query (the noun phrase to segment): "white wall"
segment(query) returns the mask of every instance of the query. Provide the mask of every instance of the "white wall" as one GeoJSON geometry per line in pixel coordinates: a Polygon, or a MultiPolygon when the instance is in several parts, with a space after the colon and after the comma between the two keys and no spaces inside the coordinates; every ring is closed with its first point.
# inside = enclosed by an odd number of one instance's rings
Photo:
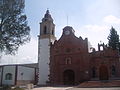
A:
{"type": "Polygon", "coordinates": [[[0,67],[0,86],[2,83],[1,84],[2,75],[2,67],[0,67]]]}
{"type": "Polygon", "coordinates": [[[2,84],[13,85],[15,84],[15,72],[16,66],[4,66],[3,69],[3,75],[2,84]],[[12,75],[12,80],[5,80],[5,76],[7,73],[11,73],[12,75]]]}
{"type": "Polygon", "coordinates": [[[33,68],[22,66],[18,66],[17,79],[18,80],[34,80],[35,78],[35,68],[33,68]]]}
{"type": "Polygon", "coordinates": [[[48,77],[49,73],[50,75],[49,69],[50,55],[50,42],[48,38],[44,39],[40,39],[39,45],[38,49],[39,49],[38,59],[39,65],[39,79],[38,84],[40,85],[44,85],[47,83],[45,82],[49,80],[48,77]]]}

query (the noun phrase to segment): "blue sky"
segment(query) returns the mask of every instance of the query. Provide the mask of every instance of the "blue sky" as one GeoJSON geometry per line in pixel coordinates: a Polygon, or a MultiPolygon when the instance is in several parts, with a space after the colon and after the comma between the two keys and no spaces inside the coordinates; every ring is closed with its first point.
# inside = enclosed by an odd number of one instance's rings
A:
{"type": "Polygon", "coordinates": [[[61,23],[63,26],[64,27],[66,25],[67,21],[67,14],[69,19],[69,24],[72,25],[76,24],[76,23],[82,26],[82,25],[89,24],[102,24],[101,19],[102,19],[106,16],[111,15],[113,15],[119,18],[120,16],[119,14],[120,10],[120,5],[119,7],[120,1],[118,0],[58,0],[34,0],[36,1],[30,0],[26,0],[26,7],[25,11],[28,17],[30,25],[31,23],[34,24],[30,26],[34,27],[39,25],[38,24],[43,16],[48,7],[51,13],[53,18],[54,18],[54,22],[56,25],[56,27],[59,27],[61,23]]]}
{"type": "Polygon", "coordinates": [[[56,30],[55,32],[57,39],[59,39],[62,33],[62,29],[67,25],[67,16],[68,18],[68,25],[73,27],[75,31],[75,35],[79,37],[80,36],[84,37],[83,38],[83,39],[87,37],[93,47],[97,48],[97,44],[101,41],[107,43],[107,36],[109,35],[109,31],[112,25],[116,30],[120,36],[120,0],[25,0],[25,14],[27,15],[28,19],[28,23],[31,28],[31,42],[23,46],[21,46],[16,56],[3,56],[1,63],[24,63],[37,62],[37,36],[39,33],[39,28],[40,28],[39,24],[45,13],[47,9],[48,8],[54,20],[54,22],[56,26],[56,30]],[[9,58],[9,62],[8,60],[9,58]]]}
{"type": "MultiPolygon", "coordinates": [[[[118,0],[34,0],[36,1],[30,0],[26,0],[26,7],[25,11],[28,17],[29,24],[31,27],[31,33],[33,36],[37,36],[38,33],[39,35],[39,23],[43,17],[48,7],[49,9],[51,14],[54,20],[54,22],[56,26],[56,37],[60,37],[62,32],[62,28],[66,26],[67,24],[67,16],[68,18],[68,25],[72,26],[75,29],[76,33],[77,36],[81,36],[90,38],[91,43],[92,45],[93,40],[95,39],[90,37],[94,35],[94,33],[92,30],[88,31],[87,31],[85,27],[85,30],[84,27],[89,25],[90,27],[90,28],[88,27],[87,29],[96,28],[102,28],[109,27],[110,30],[111,26],[115,27],[119,34],[120,32],[117,30],[120,30],[120,25],[118,22],[118,25],[114,23],[109,22],[109,20],[105,21],[103,20],[108,17],[112,19],[115,18],[119,21],[120,17],[120,1],[118,0]],[[111,18],[110,16],[113,16],[111,18]],[[88,33],[90,34],[87,34],[88,33]]],[[[101,38],[102,41],[104,42],[108,41],[106,40],[104,41],[105,38],[101,38]]],[[[108,35],[108,31],[105,36],[106,36],[106,39],[108,35]]],[[[96,33],[100,32],[96,30],[95,34],[96,33]]],[[[95,47],[95,43],[99,43],[97,42],[95,42],[94,45],[95,47]]],[[[98,38],[98,39],[100,42],[100,38],[98,38]]]]}

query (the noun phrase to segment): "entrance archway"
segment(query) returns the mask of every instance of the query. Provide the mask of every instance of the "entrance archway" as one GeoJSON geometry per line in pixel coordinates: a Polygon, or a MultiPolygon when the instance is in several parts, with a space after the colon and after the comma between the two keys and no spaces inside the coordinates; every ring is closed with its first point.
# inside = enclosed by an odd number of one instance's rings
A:
{"type": "Polygon", "coordinates": [[[107,66],[103,65],[101,65],[99,69],[99,79],[102,80],[108,80],[109,79],[108,70],[107,66]]]}
{"type": "Polygon", "coordinates": [[[73,70],[65,70],[63,73],[63,79],[64,85],[74,85],[75,78],[75,74],[73,70]]]}

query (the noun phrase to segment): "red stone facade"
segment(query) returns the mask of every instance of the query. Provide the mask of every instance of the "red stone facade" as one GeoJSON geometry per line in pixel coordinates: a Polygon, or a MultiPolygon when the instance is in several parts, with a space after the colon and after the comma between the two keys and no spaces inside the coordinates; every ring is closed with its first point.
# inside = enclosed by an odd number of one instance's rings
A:
{"type": "Polygon", "coordinates": [[[97,45],[99,46],[99,50],[97,51],[93,50],[93,52],[89,53],[88,48],[88,40],[86,37],[83,41],[82,37],[79,37],[79,38],[74,35],[74,31],[72,27],[68,26],[63,29],[63,33],[60,39],[55,41],[54,44],[51,44],[50,53],[51,51],[50,60],[50,82],[51,84],[68,85],[73,85],[78,84],[81,82],[93,79],[98,80],[99,80],[118,79],[120,76],[120,65],[119,56],[118,52],[108,48],[103,44],[104,45],[97,45]],[[103,50],[101,52],[100,47],[103,46],[103,50]]]}

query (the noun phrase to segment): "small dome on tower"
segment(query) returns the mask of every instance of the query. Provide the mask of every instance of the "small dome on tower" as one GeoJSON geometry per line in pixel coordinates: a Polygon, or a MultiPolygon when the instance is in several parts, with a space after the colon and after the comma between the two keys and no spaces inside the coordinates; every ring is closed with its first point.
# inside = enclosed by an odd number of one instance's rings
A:
{"type": "Polygon", "coordinates": [[[41,20],[44,21],[48,21],[46,20],[52,21],[53,21],[53,20],[49,12],[49,10],[47,10],[45,14],[43,19],[41,20]]]}

